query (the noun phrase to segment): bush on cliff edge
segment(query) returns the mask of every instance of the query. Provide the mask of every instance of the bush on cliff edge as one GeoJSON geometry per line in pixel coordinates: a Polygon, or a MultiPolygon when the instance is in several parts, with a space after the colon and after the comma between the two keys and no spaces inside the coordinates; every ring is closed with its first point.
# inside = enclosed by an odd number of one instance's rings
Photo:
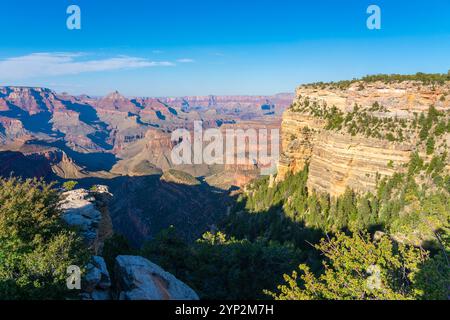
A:
{"type": "Polygon", "coordinates": [[[59,194],[52,185],[36,179],[23,181],[15,178],[7,179],[0,179],[0,300],[66,299],[71,295],[66,286],[67,267],[71,265],[84,266],[88,256],[87,251],[78,235],[65,225],[60,218],[61,212],[58,208],[59,194]]]}

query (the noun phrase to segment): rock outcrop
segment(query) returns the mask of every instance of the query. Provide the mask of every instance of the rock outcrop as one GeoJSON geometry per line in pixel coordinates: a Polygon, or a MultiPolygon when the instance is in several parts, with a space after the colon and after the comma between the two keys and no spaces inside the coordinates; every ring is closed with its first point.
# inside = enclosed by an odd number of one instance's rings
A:
{"type": "Polygon", "coordinates": [[[117,286],[120,300],[199,300],[198,295],[192,289],[169,273],[164,271],[163,269],[144,258],[137,256],[118,256],[116,259],[115,273],[117,278],[117,286]]]}
{"type": "Polygon", "coordinates": [[[324,122],[311,116],[305,115],[290,111],[285,111],[282,127],[282,154],[279,161],[277,181],[282,181],[288,173],[297,173],[304,169],[305,165],[309,163],[309,172],[308,187],[316,191],[330,193],[333,197],[343,194],[347,188],[362,192],[373,191],[376,186],[377,177],[390,176],[396,172],[396,168],[400,167],[409,162],[411,153],[414,149],[414,145],[410,143],[397,143],[379,139],[356,136],[330,131],[324,129],[324,122]],[[393,163],[392,168],[388,163],[393,163]]]}
{"type": "Polygon", "coordinates": [[[112,224],[107,207],[109,201],[112,197],[106,186],[95,186],[91,191],[80,189],[68,191],[62,194],[62,200],[60,203],[60,208],[63,212],[62,218],[68,225],[79,229],[88,246],[92,249],[93,253],[97,254],[102,251],[103,245],[105,240],[112,235],[112,224]]]}
{"type": "Polygon", "coordinates": [[[169,273],[163,270],[162,268],[139,256],[117,256],[116,261],[114,279],[111,278],[105,262],[103,258],[99,256],[93,256],[90,262],[86,267],[87,271],[83,278],[82,285],[83,292],[80,297],[84,300],[199,300],[198,296],[192,289],[169,273]]]}
{"type": "Polygon", "coordinates": [[[79,297],[84,300],[199,300],[198,295],[190,288],[171,274],[141,256],[117,256],[113,279],[111,276],[104,259],[100,256],[103,249],[104,241],[113,234],[112,225],[108,207],[112,197],[107,186],[97,185],[90,190],[80,189],[69,191],[63,193],[60,208],[63,212],[62,219],[69,225],[78,229],[93,254],[89,263],[85,266],[86,271],[82,279],[82,292],[79,297]]]}
{"type": "MultiPolygon", "coordinates": [[[[387,84],[380,82],[368,83],[356,82],[343,89],[324,85],[299,87],[297,96],[291,108],[284,112],[282,126],[282,152],[278,166],[277,181],[281,181],[290,173],[294,174],[304,169],[305,165],[309,163],[309,174],[308,185],[309,189],[328,193],[334,196],[342,195],[348,187],[358,192],[374,191],[378,179],[386,176],[390,176],[399,171],[409,162],[412,152],[418,150],[421,156],[427,156],[423,149],[417,147],[419,140],[416,133],[410,134],[409,126],[420,113],[426,113],[432,104],[438,111],[448,115],[450,107],[449,99],[445,99],[445,95],[450,91],[450,84],[434,85],[427,85],[415,82],[407,81],[387,84]],[[351,128],[340,129],[340,123],[334,128],[330,128],[330,119],[323,116],[323,108],[335,107],[342,116],[338,121],[342,123],[347,115],[355,111],[355,105],[365,112],[364,116],[380,119],[380,123],[386,127],[389,119],[393,123],[392,127],[395,135],[403,126],[405,131],[400,140],[372,137],[359,133],[351,132],[351,128]],[[316,110],[312,110],[311,105],[316,106],[316,110]]],[[[441,146],[450,140],[448,133],[440,137],[441,146]]],[[[383,128],[375,126],[372,131],[383,131],[383,128]]],[[[356,126],[349,120],[349,126],[356,126]]],[[[358,117],[356,112],[354,118],[358,117]]]]}
{"type": "Polygon", "coordinates": [[[309,97],[312,100],[317,100],[326,101],[329,106],[335,106],[339,109],[345,111],[351,111],[356,103],[362,106],[371,107],[375,102],[387,108],[386,112],[397,116],[412,117],[414,112],[418,113],[427,111],[430,105],[434,105],[439,110],[448,110],[450,107],[450,100],[448,96],[450,89],[450,81],[443,83],[432,83],[428,84],[417,81],[406,81],[386,83],[381,81],[370,82],[356,81],[349,85],[341,87],[331,85],[306,85],[298,87],[296,92],[297,100],[301,96],[309,97]]]}

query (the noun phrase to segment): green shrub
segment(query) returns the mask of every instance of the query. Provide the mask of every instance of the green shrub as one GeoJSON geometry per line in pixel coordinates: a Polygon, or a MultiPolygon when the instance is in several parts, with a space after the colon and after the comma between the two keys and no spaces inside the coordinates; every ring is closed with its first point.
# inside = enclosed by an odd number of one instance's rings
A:
{"type": "Polygon", "coordinates": [[[33,299],[64,299],[71,295],[66,286],[67,267],[71,265],[84,266],[88,257],[87,249],[83,245],[82,240],[75,232],[68,229],[61,220],[61,213],[57,207],[59,195],[52,185],[39,180],[30,180],[22,181],[14,178],[8,180],[0,179],[0,300],[33,299]]]}
{"type": "Polygon", "coordinates": [[[439,299],[447,300],[448,279],[450,273],[443,263],[431,259],[428,253],[420,249],[395,243],[385,235],[378,241],[371,241],[368,235],[355,234],[351,237],[339,232],[334,239],[323,239],[320,244],[315,246],[327,259],[323,263],[323,272],[318,276],[311,272],[308,266],[304,264],[300,265],[301,277],[294,271],[292,276],[284,275],[286,284],[279,286],[280,293],[266,292],[276,299],[283,300],[372,300],[439,299]]]}
{"type": "Polygon", "coordinates": [[[70,191],[75,189],[75,188],[78,184],[78,182],[74,181],[67,181],[63,183],[63,189],[66,191],[70,191]]]}

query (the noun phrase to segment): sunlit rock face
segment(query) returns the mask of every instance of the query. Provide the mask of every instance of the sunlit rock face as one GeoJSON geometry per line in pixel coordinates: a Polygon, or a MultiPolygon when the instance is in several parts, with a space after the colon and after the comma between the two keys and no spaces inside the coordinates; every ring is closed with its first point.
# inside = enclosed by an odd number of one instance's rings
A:
{"type": "Polygon", "coordinates": [[[92,190],[78,189],[64,192],[59,207],[62,211],[62,218],[68,225],[76,228],[81,234],[86,243],[91,249],[94,254],[101,253],[105,240],[112,235],[112,226],[111,219],[109,215],[108,205],[112,197],[106,186],[94,186],[92,190]]]}
{"type": "MultiPolygon", "coordinates": [[[[0,151],[17,151],[25,154],[46,152],[51,148],[65,153],[64,164],[52,170],[60,178],[73,179],[91,176],[113,178],[117,175],[130,175],[134,176],[151,175],[158,171],[173,168],[170,155],[173,145],[170,134],[177,129],[185,129],[193,131],[195,121],[201,121],[204,129],[224,127],[228,125],[246,126],[249,122],[255,127],[257,123],[266,122],[279,124],[282,113],[290,104],[295,95],[289,93],[270,96],[203,96],[172,98],[127,97],[116,91],[103,97],[73,96],[66,93],[57,93],[49,89],[25,87],[0,87],[0,151]]],[[[218,170],[209,168],[205,165],[191,166],[176,168],[197,176],[207,176],[216,174],[218,170]]],[[[246,178],[232,167],[231,172],[224,173],[225,185],[246,183],[246,178]]],[[[222,180],[212,176],[211,181],[222,180]]],[[[220,171],[230,171],[222,167],[220,171]]]]}
{"type": "Polygon", "coordinates": [[[117,279],[117,286],[119,289],[119,300],[199,300],[198,295],[188,286],[163,269],[144,258],[139,256],[118,256],[116,259],[115,272],[117,279]]]}
{"type": "MultiPolygon", "coordinates": [[[[343,113],[344,117],[353,111],[356,103],[362,109],[369,110],[375,103],[383,107],[369,112],[372,116],[382,119],[394,119],[394,130],[400,129],[400,118],[409,123],[422,112],[426,113],[432,104],[439,111],[448,115],[450,107],[450,98],[444,99],[450,91],[449,83],[433,86],[409,81],[387,84],[381,82],[369,83],[355,82],[343,90],[335,87],[305,86],[299,87],[292,107],[283,113],[282,130],[282,153],[278,166],[277,181],[281,181],[290,173],[296,173],[304,169],[305,165],[309,163],[309,176],[308,185],[309,189],[328,193],[334,196],[342,195],[348,187],[359,192],[375,191],[377,181],[380,177],[393,175],[408,163],[412,152],[417,150],[423,157],[427,157],[425,150],[417,147],[419,139],[416,133],[406,133],[403,141],[392,141],[388,139],[371,137],[363,134],[352,134],[345,129],[337,130],[328,128],[327,120],[310,112],[305,112],[302,108],[306,100],[311,104],[316,103],[330,107],[334,106],[343,113]]],[[[450,136],[445,133],[436,144],[444,146],[450,136]]]]}

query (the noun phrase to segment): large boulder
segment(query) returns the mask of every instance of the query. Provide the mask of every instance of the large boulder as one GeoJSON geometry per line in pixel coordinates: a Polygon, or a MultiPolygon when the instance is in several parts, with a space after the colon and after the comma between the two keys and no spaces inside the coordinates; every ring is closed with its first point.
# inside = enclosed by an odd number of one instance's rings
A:
{"type": "Polygon", "coordinates": [[[199,300],[198,295],[188,286],[160,267],[144,258],[139,256],[118,256],[116,259],[115,270],[115,274],[117,281],[117,286],[120,300],[199,300]]]}

